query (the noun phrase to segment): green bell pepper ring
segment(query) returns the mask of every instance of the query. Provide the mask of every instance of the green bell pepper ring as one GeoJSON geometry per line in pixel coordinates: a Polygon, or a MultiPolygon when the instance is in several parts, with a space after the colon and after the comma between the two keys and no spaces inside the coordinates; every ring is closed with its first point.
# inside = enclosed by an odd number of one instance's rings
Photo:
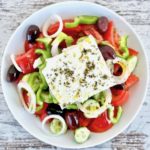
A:
{"type": "Polygon", "coordinates": [[[68,28],[72,28],[76,27],[80,24],[95,24],[97,22],[98,18],[97,16],[90,16],[82,15],[84,16],[79,16],[75,17],[74,22],[69,22],[65,23],[65,27],[68,28]]]}
{"type": "Polygon", "coordinates": [[[40,83],[40,88],[43,89],[47,89],[48,87],[47,83],[44,76],[43,75],[41,70],[39,71],[42,83],[40,83]]]}
{"type": "Polygon", "coordinates": [[[122,115],[122,113],[123,111],[121,106],[118,107],[117,110],[118,108],[117,112],[117,116],[115,118],[114,116],[114,108],[112,105],[109,109],[108,107],[108,114],[111,122],[114,124],[118,123],[118,122],[120,119],[122,115]]]}
{"type": "Polygon", "coordinates": [[[52,38],[48,37],[45,37],[41,38],[37,38],[36,41],[43,43],[45,46],[46,50],[49,50],[50,48],[50,44],[52,40],[52,38]]]}
{"type": "Polygon", "coordinates": [[[66,109],[71,110],[69,109],[77,110],[78,108],[76,104],[70,104],[66,106],[66,109]]]}
{"type": "Polygon", "coordinates": [[[80,23],[79,17],[75,17],[74,22],[69,22],[65,23],[65,27],[68,28],[72,28],[77,27],[80,23]]]}
{"type": "Polygon", "coordinates": [[[55,39],[52,43],[52,45],[58,44],[59,45],[64,39],[65,41],[67,46],[70,46],[72,44],[73,40],[74,39],[70,36],[69,36],[66,34],[62,32],[55,38],[55,39]]]}
{"type": "Polygon", "coordinates": [[[53,97],[49,94],[51,93],[47,92],[42,91],[40,96],[44,102],[49,103],[53,103],[53,97]]]}
{"type": "Polygon", "coordinates": [[[35,73],[31,73],[28,80],[29,85],[31,86],[34,92],[36,92],[37,91],[39,87],[39,83],[41,82],[40,76],[38,72],[33,72],[35,73]]]}
{"type": "Polygon", "coordinates": [[[45,50],[40,49],[36,49],[35,53],[38,54],[42,55],[44,59],[50,58],[51,56],[50,52],[49,52],[45,50]]]}
{"type": "Polygon", "coordinates": [[[124,36],[122,36],[120,40],[120,49],[123,53],[122,54],[118,53],[117,54],[118,56],[125,59],[128,58],[129,54],[129,51],[127,46],[127,42],[128,36],[126,35],[124,36]]]}
{"type": "Polygon", "coordinates": [[[36,103],[41,106],[42,104],[43,106],[43,101],[41,97],[41,94],[42,90],[43,89],[39,88],[36,94],[36,103]]]}
{"type": "Polygon", "coordinates": [[[28,74],[24,76],[22,80],[27,82],[31,87],[35,93],[38,89],[40,84],[39,84],[41,81],[41,79],[39,75],[39,72],[34,72],[29,74],[28,74]]]}
{"type": "Polygon", "coordinates": [[[41,105],[36,106],[36,112],[40,111],[44,106],[44,103],[42,102],[41,101],[41,105]]]}

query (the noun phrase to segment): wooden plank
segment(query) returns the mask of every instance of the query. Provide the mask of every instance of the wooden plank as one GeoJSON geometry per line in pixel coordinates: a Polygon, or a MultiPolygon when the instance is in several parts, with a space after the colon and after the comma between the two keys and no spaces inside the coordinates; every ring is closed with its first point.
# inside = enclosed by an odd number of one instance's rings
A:
{"type": "MultiPolygon", "coordinates": [[[[13,117],[7,107],[2,93],[1,84],[0,86],[0,103],[1,101],[0,108],[0,150],[5,150],[3,149],[12,150],[42,150],[55,149],[59,150],[60,149],[46,144],[38,140],[33,137],[23,129],[13,117]]],[[[140,113],[135,120],[126,131],[125,131],[112,140],[108,142],[98,146],[89,149],[97,150],[96,149],[110,150],[113,149],[121,150],[119,149],[128,150],[139,150],[146,149],[146,150],[150,149],[150,91],[150,87],[149,85],[147,96],[144,104],[140,113]]],[[[14,31],[17,27],[25,18],[29,16],[34,12],[45,6],[52,4],[60,0],[31,0],[33,1],[27,0],[0,0],[0,44],[0,59],[2,58],[2,54],[9,38],[14,31]]],[[[150,35],[150,0],[92,0],[88,0],[100,4],[109,8],[113,10],[122,16],[131,24],[132,24],[135,29],[140,36],[143,42],[149,58],[150,56],[150,41],[149,43],[150,35]]]]}

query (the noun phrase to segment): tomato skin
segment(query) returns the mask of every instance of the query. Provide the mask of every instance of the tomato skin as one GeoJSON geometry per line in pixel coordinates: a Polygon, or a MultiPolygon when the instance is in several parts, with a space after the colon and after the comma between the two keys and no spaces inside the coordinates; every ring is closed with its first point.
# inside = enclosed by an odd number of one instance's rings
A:
{"type": "Polygon", "coordinates": [[[22,55],[17,55],[16,57],[16,61],[18,65],[19,65],[22,70],[23,74],[25,74],[30,73],[34,71],[33,64],[36,58],[38,58],[38,56],[35,52],[35,49],[31,49],[25,53],[21,54],[22,55]]]}
{"type": "Polygon", "coordinates": [[[47,115],[46,111],[45,113],[38,115],[39,118],[41,122],[42,122],[47,115]]]}
{"type": "Polygon", "coordinates": [[[44,103],[43,106],[44,107],[40,110],[35,112],[35,115],[40,115],[46,113],[46,110],[48,106],[48,103],[44,103]]]}
{"type": "Polygon", "coordinates": [[[139,81],[139,79],[136,75],[132,74],[128,77],[128,78],[126,82],[125,83],[125,89],[127,90],[134,85],[139,81]]]}
{"type": "Polygon", "coordinates": [[[98,117],[94,119],[93,118],[91,122],[88,126],[88,129],[93,132],[99,133],[100,132],[104,132],[111,128],[113,125],[113,124],[108,122],[107,118],[108,114],[107,116],[107,111],[106,111],[103,113],[98,117]]]}
{"type": "Polygon", "coordinates": [[[79,126],[82,127],[87,127],[90,123],[92,119],[86,118],[83,113],[84,112],[78,111],[78,112],[79,126]]]}
{"type": "MultiPolygon", "coordinates": [[[[37,49],[35,48],[45,49],[45,45],[43,43],[39,42],[37,42],[31,43],[26,40],[24,44],[24,46],[25,52],[29,51],[31,49],[37,49]]],[[[39,38],[40,38],[44,37],[42,33],[40,33],[39,38]]]]}
{"type": "Polygon", "coordinates": [[[44,121],[43,120],[47,115],[46,108],[47,110],[48,105],[49,104],[45,103],[44,102],[43,107],[41,110],[35,112],[35,115],[39,117],[40,121],[44,121]]]}
{"type": "Polygon", "coordinates": [[[129,49],[129,54],[132,56],[137,56],[139,52],[131,48],[127,48],[129,49]]]}
{"type": "Polygon", "coordinates": [[[29,51],[31,49],[37,48],[37,44],[35,43],[30,43],[26,40],[24,44],[24,46],[25,52],[29,51]]]}
{"type": "Polygon", "coordinates": [[[107,30],[103,35],[104,40],[111,42],[109,43],[112,44],[114,46],[115,46],[114,35],[114,25],[113,21],[110,21],[108,25],[108,29],[107,30]]]}
{"type": "Polygon", "coordinates": [[[98,43],[101,43],[103,41],[103,37],[102,36],[98,31],[94,25],[82,25],[82,30],[85,35],[93,35],[96,39],[98,43]]]}
{"type": "Polygon", "coordinates": [[[117,32],[118,31],[114,30],[114,42],[116,50],[119,50],[119,46],[120,36],[117,32]]]}
{"type": "Polygon", "coordinates": [[[112,100],[111,104],[114,106],[121,106],[122,105],[128,100],[129,96],[129,92],[125,90],[113,90],[115,89],[111,90],[112,92],[112,100]]]}
{"type": "MultiPolygon", "coordinates": [[[[67,20],[63,20],[63,32],[71,36],[75,36],[79,34],[81,31],[81,26],[80,25],[74,28],[66,28],[65,25],[66,22],[73,22],[73,20],[69,19],[65,19],[67,20]]],[[[48,31],[47,31],[49,35],[52,35],[53,34],[58,30],[59,26],[59,22],[57,22],[54,24],[49,26],[48,31]]]]}

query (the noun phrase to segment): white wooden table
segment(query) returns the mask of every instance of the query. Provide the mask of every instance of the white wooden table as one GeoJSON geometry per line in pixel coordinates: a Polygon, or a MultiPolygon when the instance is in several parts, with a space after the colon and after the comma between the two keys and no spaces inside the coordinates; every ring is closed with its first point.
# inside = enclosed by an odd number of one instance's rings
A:
{"type": "MultiPolygon", "coordinates": [[[[136,118],[130,126],[122,133],[112,140],[108,142],[98,146],[90,148],[92,150],[99,150],[97,149],[110,150],[114,149],[121,150],[140,150],[144,149],[146,150],[150,150],[150,85],[148,91],[144,104],[140,112],[136,118]]],[[[60,149],[62,148],[57,148],[46,144],[38,140],[33,137],[23,129],[13,117],[8,108],[5,102],[2,91],[0,86],[0,150],[5,150],[3,149],[12,150],[45,150],[60,149]]],[[[0,0],[0,60],[1,60],[4,49],[11,35],[17,27],[25,18],[29,16],[34,12],[45,6],[52,4],[60,0],[0,0]]],[[[125,18],[135,29],[140,36],[145,46],[145,51],[146,49],[149,59],[150,57],[150,0],[106,0],[88,0],[100,4],[109,8],[113,10],[117,13],[125,18]]]]}

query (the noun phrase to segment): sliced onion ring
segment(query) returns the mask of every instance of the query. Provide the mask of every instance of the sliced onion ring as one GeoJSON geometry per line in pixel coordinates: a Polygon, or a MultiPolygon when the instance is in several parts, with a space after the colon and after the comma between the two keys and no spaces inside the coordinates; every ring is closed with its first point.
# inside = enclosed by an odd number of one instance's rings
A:
{"type": "Polygon", "coordinates": [[[38,66],[42,64],[41,58],[40,57],[38,58],[34,61],[33,66],[34,69],[38,68],[38,66]]]}
{"type": "Polygon", "coordinates": [[[118,58],[113,60],[113,64],[117,63],[118,64],[121,66],[123,71],[121,75],[119,76],[117,76],[113,75],[113,77],[118,85],[119,84],[120,84],[125,82],[131,73],[128,67],[127,61],[121,58],[118,58]]]}
{"type": "Polygon", "coordinates": [[[15,56],[16,55],[12,54],[10,56],[12,62],[16,69],[20,72],[22,72],[22,70],[19,66],[16,61],[15,56]]]}
{"type": "Polygon", "coordinates": [[[63,119],[64,118],[58,115],[50,115],[46,117],[45,117],[43,121],[42,122],[42,128],[44,132],[50,135],[57,135],[55,136],[63,134],[66,132],[67,128],[67,126],[65,120],[63,119]],[[62,124],[62,128],[60,132],[58,134],[54,134],[50,132],[50,128],[48,131],[48,128],[47,130],[45,126],[46,122],[50,119],[56,119],[60,120],[62,124]]]}
{"type": "Polygon", "coordinates": [[[52,56],[55,56],[59,54],[58,49],[59,44],[60,43],[56,42],[52,45],[51,52],[52,56]]]}
{"type": "Polygon", "coordinates": [[[44,36],[46,37],[55,38],[61,31],[62,33],[63,27],[63,23],[62,18],[58,15],[54,14],[56,15],[51,16],[45,23],[43,26],[42,31],[44,36]],[[48,35],[47,31],[48,29],[48,28],[52,22],[52,18],[56,18],[54,19],[58,20],[59,24],[59,27],[57,31],[53,34],[52,35],[48,35]]]}
{"type": "Polygon", "coordinates": [[[24,81],[20,81],[18,85],[18,89],[19,95],[21,99],[21,101],[26,111],[27,111],[32,114],[34,114],[36,110],[36,97],[34,92],[28,83],[24,81]],[[23,97],[22,92],[23,89],[27,91],[30,95],[30,102],[29,107],[26,105],[23,97]]]}

